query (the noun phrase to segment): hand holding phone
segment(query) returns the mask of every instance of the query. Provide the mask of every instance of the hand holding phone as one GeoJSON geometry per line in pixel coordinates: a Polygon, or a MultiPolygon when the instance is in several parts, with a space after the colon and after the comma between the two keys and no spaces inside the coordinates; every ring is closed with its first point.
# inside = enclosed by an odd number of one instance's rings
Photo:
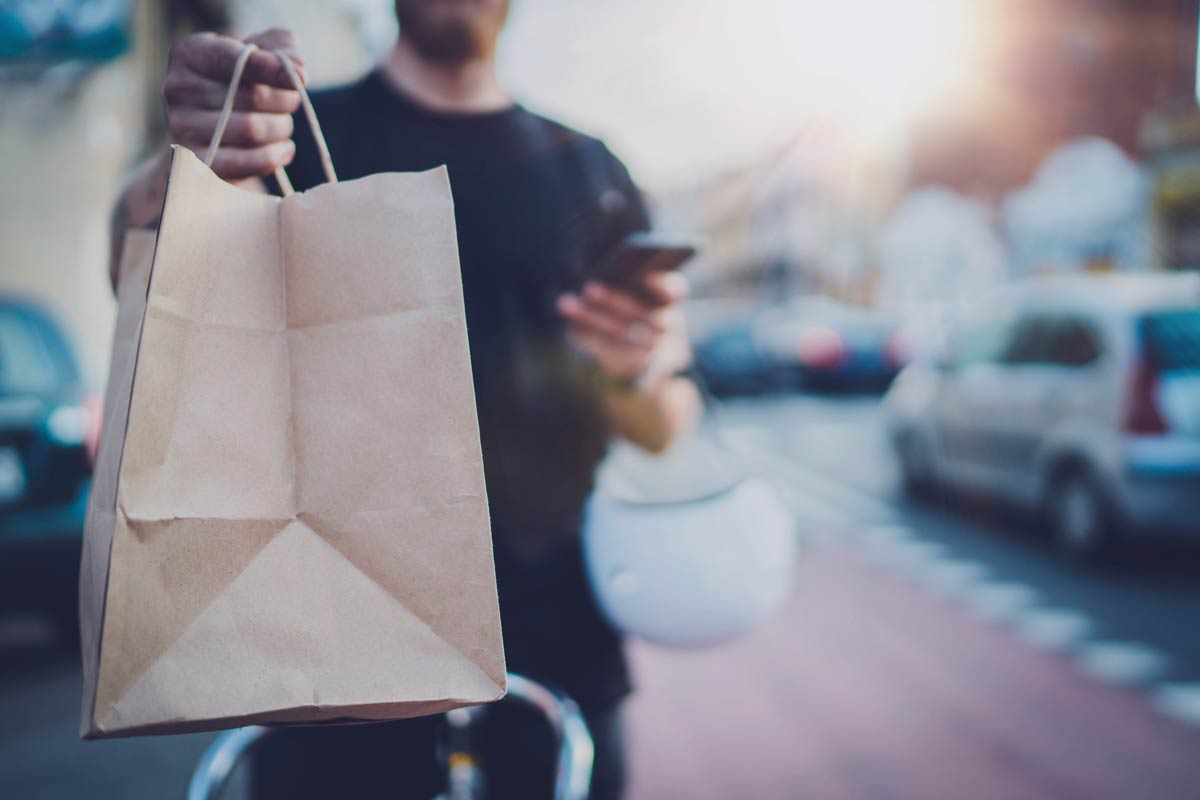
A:
{"type": "Polygon", "coordinates": [[[642,287],[643,280],[648,275],[678,270],[697,253],[697,246],[693,241],[677,238],[671,238],[651,232],[634,233],[625,238],[607,258],[603,260],[590,279],[639,296],[646,294],[642,287]]]}
{"type": "Polygon", "coordinates": [[[676,362],[687,363],[689,349],[680,303],[687,293],[686,281],[675,272],[698,250],[693,243],[651,234],[636,234],[625,239],[591,274],[575,291],[562,294],[556,300],[557,311],[568,323],[568,335],[581,350],[595,359],[607,376],[619,381],[636,381],[647,375],[655,365],[670,365],[673,372],[676,362]],[[682,359],[671,353],[683,353],[682,359]]]}

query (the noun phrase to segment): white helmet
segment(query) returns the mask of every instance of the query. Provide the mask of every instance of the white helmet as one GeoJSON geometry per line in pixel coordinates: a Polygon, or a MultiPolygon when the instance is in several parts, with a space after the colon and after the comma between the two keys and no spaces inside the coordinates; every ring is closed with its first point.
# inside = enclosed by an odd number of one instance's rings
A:
{"type": "Polygon", "coordinates": [[[746,632],[783,604],[792,586],[798,544],[792,518],[770,487],[763,480],[751,477],[706,497],[681,502],[647,503],[619,499],[599,490],[589,500],[584,523],[584,553],[589,580],[601,610],[617,630],[668,647],[692,648],[714,645],[746,632]]]}

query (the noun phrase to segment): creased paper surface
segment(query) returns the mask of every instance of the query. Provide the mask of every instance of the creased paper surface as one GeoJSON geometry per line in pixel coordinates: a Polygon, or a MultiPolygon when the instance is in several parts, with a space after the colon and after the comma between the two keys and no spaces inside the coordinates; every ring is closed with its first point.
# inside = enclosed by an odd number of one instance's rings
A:
{"type": "MultiPolygon", "coordinates": [[[[495,699],[504,692],[504,669],[487,512],[449,186],[444,169],[414,174],[385,174],[322,187],[283,199],[247,192],[220,181],[187,150],[176,148],[144,313],[128,304],[141,323],[136,366],[112,372],[108,401],[120,404],[122,383],[131,379],[127,430],[110,411],[86,538],[94,566],[85,572],[83,613],[96,622],[85,644],[84,732],[91,735],[186,731],[256,722],[396,718],[495,699]]],[[[120,324],[113,359],[139,334],[136,323],[120,324]]]]}

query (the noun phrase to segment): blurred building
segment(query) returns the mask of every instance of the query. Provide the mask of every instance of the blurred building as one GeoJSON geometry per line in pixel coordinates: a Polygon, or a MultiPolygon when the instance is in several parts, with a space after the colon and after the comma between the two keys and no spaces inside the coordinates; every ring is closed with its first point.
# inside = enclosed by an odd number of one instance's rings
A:
{"type": "Polygon", "coordinates": [[[1184,35],[1190,30],[1191,49],[1180,57],[1179,71],[1182,75],[1191,66],[1190,81],[1180,79],[1142,120],[1139,143],[1152,174],[1151,231],[1151,253],[1154,266],[1170,269],[1200,269],[1200,108],[1200,87],[1195,80],[1200,73],[1200,64],[1197,60],[1196,45],[1200,25],[1196,3],[1180,3],[1178,24],[1184,35]]]}
{"type": "Polygon", "coordinates": [[[928,301],[953,303],[959,287],[973,287],[993,273],[992,253],[1001,253],[1002,276],[1086,269],[1138,269],[1188,261],[1179,254],[1191,247],[1193,263],[1200,262],[1200,240],[1187,210],[1200,196],[1200,165],[1200,148],[1185,143],[1184,129],[1200,134],[1194,115],[1179,110],[1195,106],[1197,8],[1191,0],[983,0],[989,29],[972,92],[919,123],[911,139],[906,184],[910,193],[891,218],[883,244],[885,301],[912,306],[917,286],[945,296],[928,301]],[[933,210],[965,203],[961,211],[941,213],[939,226],[962,225],[954,236],[943,230],[934,237],[933,210]],[[917,207],[925,209],[924,231],[901,233],[917,207]],[[945,266],[968,273],[948,282],[945,266]],[[979,244],[974,259],[963,256],[968,242],[979,244]],[[991,225],[991,247],[980,225],[991,225]],[[971,265],[981,259],[989,264],[982,272],[971,265]],[[913,253],[916,242],[926,253],[913,253]]]}
{"type": "Polygon", "coordinates": [[[46,3],[0,4],[0,169],[5,177],[0,204],[0,290],[37,298],[72,330],[90,383],[104,380],[114,306],[107,278],[110,210],[130,169],[164,141],[165,122],[159,89],[172,42],[192,30],[259,30],[286,21],[306,43],[307,68],[315,83],[332,83],[360,74],[396,33],[389,0],[345,0],[317,4],[294,0],[103,0],[62,0],[46,3]]]}
{"type": "Polygon", "coordinates": [[[1038,273],[1084,270],[1144,270],[1150,261],[1147,250],[1147,211],[1148,183],[1146,170],[1114,143],[1101,137],[1085,137],[1062,144],[1045,158],[1028,184],[1007,194],[1002,205],[1002,228],[1009,246],[1011,275],[1022,276],[1038,273]]]}
{"type": "Polygon", "coordinates": [[[1192,97],[1194,88],[1197,8],[1193,0],[983,0],[988,28],[980,75],[972,77],[973,96],[941,109],[941,113],[922,122],[913,140],[909,185],[942,184],[969,195],[994,199],[1029,182],[1047,154],[1067,141],[1093,135],[1112,141],[1134,159],[1143,157],[1142,123],[1148,113],[1192,97]]]}
{"type": "Polygon", "coordinates": [[[156,5],[131,2],[92,3],[91,14],[79,14],[84,3],[26,3],[0,8],[0,171],[5,177],[0,199],[0,290],[37,298],[72,330],[93,384],[102,379],[111,330],[112,302],[106,275],[108,252],[108,209],[126,169],[141,148],[146,115],[144,78],[151,55],[144,43],[157,18],[156,5]]]}
{"type": "Polygon", "coordinates": [[[997,232],[992,210],[984,203],[966,198],[945,187],[931,187],[910,192],[888,219],[881,233],[879,292],[880,304],[905,318],[935,325],[949,312],[975,302],[1005,278],[1007,254],[997,232]]]}
{"type": "Polygon", "coordinates": [[[1151,210],[1150,251],[1154,266],[1170,269],[1200,269],[1200,112],[1193,108],[1176,107],[1159,109],[1148,116],[1143,131],[1143,143],[1153,180],[1151,210]]]}
{"type": "Polygon", "coordinates": [[[855,303],[871,303],[878,274],[877,244],[886,210],[894,204],[901,183],[893,160],[851,151],[835,127],[810,125],[786,145],[741,168],[726,171],[701,182],[654,195],[657,226],[702,233],[707,241],[703,252],[688,269],[697,295],[730,295],[770,302],[805,293],[822,293],[855,303]]]}
{"type": "Polygon", "coordinates": [[[1163,257],[1188,243],[1200,261],[1200,236],[1177,220],[1194,216],[1200,196],[1200,150],[1183,145],[1185,127],[1200,146],[1200,119],[1175,123],[1170,178],[1163,182],[1157,160],[1162,148],[1147,146],[1146,123],[1163,109],[1194,105],[1197,10],[1193,0],[977,0],[985,34],[977,73],[969,77],[969,90],[949,99],[915,125],[892,164],[883,163],[871,171],[866,191],[854,186],[863,170],[831,141],[805,142],[820,168],[783,153],[664,200],[664,207],[684,209],[712,239],[709,256],[693,273],[704,282],[765,286],[769,295],[804,289],[910,307],[920,290],[945,296],[925,299],[941,303],[1007,275],[1074,269],[1134,269],[1180,259],[1163,257]],[[1151,214],[1182,192],[1169,216],[1151,214]],[[1168,244],[1161,228],[1175,230],[1168,244]]]}

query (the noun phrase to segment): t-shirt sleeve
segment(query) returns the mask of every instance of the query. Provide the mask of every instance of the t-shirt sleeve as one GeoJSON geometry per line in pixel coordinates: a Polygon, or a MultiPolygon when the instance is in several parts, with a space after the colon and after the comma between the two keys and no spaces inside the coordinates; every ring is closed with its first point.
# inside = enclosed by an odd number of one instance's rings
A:
{"type": "Polygon", "coordinates": [[[633,233],[650,229],[651,222],[646,203],[624,164],[599,140],[590,139],[582,149],[582,167],[587,198],[580,233],[583,237],[585,254],[583,275],[588,276],[618,247],[624,238],[633,233]]]}
{"type": "Polygon", "coordinates": [[[648,230],[651,226],[651,218],[644,196],[633,180],[626,166],[605,147],[605,151],[610,161],[614,188],[623,196],[623,208],[620,216],[625,235],[636,232],[648,230]]]}

